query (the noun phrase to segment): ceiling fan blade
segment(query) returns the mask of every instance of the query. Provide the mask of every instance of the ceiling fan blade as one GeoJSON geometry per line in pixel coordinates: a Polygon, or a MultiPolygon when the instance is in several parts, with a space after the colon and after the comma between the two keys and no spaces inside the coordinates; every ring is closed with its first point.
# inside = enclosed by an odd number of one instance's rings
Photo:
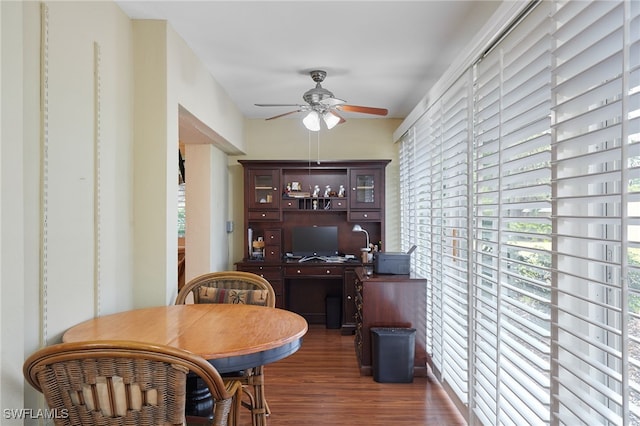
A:
{"type": "Polygon", "coordinates": [[[388,110],[383,108],[378,108],[361,106],[351,105],[340,105],[336,108],[343,111],[352,112],[371,114],[385,116],[388,114],[388,110]]]}
{"type": "Polygon", "coordinates": [[[304,105],[296,104],[254,104],[255,106],[264,107],[301,107],[304,105]]]}
{"type": "Polygon", "coordinates": [[[299,109],[299,110],[292,111],[277,115],[272,117],[266,118],[266,120],[270,120],[282,117],[299,112],[303,111],[299,109]]]}
{"type": "Polygon", "coordinates": [[[331,107],[344,104],[347,102],[344,100],[333,97],[329,97],[321,100],[318,103],[324,106],[331,107]]]}

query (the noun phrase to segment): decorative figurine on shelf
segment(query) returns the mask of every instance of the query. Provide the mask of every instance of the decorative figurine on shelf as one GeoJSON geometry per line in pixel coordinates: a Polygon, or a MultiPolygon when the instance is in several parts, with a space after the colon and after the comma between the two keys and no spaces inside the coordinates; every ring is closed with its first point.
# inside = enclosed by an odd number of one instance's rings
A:
{"type": "Polygon", "coordinates": [[[344,197],[345,195],[345,190],[344,185],[341,185],[339,186],[338,197],[344,197]]]}
{"type": "Polygon", "coordinates": [[[312,197],[318,197],[320,193],[320,189],[319,185],[315,185],[314,188],[312,195],[312,197]]]}
{"type": "Polygon", "coordinates": [[[326,185],[324,195],[324,197],[330,197],[331,193],[331,189],[330,185],[326,185]]]}
{"type": "Polygon", "coordinates": [[[258,260],[262,260],[264,257],[264,252],[263,252],[265,245],[265,241],[264,243],[263,237],[259,236],[257,240],[252,242],[253,249],[252,258],[258,260]]]}
{"type": "Polygon", "coordinates": [[[292,190],[291,183],[287,183],[285,191],[286,194],[288,195],[291,191],[292,190]]]}

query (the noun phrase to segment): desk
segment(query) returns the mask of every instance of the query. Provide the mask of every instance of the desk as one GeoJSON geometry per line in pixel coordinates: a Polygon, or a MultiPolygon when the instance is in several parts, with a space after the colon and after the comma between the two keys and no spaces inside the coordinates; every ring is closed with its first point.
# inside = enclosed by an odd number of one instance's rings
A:
{"type": "Polygon", "coordinates": [[[302,339],[308,328],[307,323],[302,317],[292,312],[276,308],[239,304],[192,304],[145,308],[108,315],[89,320],[72,327],[63,334],[62,341],[69,342],[100,340],[127,340],[172,346],[195,353],[208,360],[221,373],[237,371],[270,363],[291,355],[300,348],[302,339]]]}
{"type": "Polygon", "coordinates": [[[326,296],[338,296],[342,301],[342,310],[341,321],[343,334],[352,334],[355,327],[355,268],[361,266],[360,260],[352,260],[340,263],[317,261],[298,262],[296,259],[282,262],[248,261],[236,263],[236,270],[255,273],[269,280],[276,294],[276,306],[294,311],[300,314],[310,323],[322,324],[326,321],[325,300],[326,296]]]}

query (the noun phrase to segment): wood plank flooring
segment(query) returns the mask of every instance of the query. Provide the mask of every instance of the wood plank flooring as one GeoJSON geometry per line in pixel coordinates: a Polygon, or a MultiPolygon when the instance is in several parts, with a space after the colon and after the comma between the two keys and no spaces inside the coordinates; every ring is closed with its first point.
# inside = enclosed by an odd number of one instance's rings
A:
{"type": "MultiPolygon", "coordinates": [[[[446,395],[434,377],[415,377],[413,383],[376,383],[371,376],[360,376],[353,344],[354,336],[342,336],[339,330],[327,329],[323,326],[312,325],[303,342],[302,348],[294,355],[265,367],[266,394],[272,413],[268,419],[268,426],[312,426],[323,425],[356,426],[441,425],[451,426],[467,424],[446,395]]],[[[241,426],[251,426],[248,410],[242,409],[241,426]]]]}

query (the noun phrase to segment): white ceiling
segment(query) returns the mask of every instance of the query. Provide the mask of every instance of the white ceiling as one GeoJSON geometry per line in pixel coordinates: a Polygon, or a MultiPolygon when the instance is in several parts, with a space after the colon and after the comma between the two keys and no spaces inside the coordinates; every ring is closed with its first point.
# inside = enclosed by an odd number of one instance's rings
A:
{"type": "MultiPolygon", "coordinates": [[[[217,1],[138,1],[122,0],[117,2],[125,13],[133,19],[166,19],[197,55],[245,116],[251,118],[265,118],[289,111],[288,107],[256,107],[254,103],[303,103],[302,94],[315,85],[307,72],[314,69],[325,69],[328,74],[322,86],[349,104],[389,109],[389,117],[402,118],[406,117],[488,20],[501,2],[485,0],[413,1],[310,1],[306,0],[288,1],[217,1]]],[[[350,114],[362,118],[377,117],[363,114],[350,114]]]]}

